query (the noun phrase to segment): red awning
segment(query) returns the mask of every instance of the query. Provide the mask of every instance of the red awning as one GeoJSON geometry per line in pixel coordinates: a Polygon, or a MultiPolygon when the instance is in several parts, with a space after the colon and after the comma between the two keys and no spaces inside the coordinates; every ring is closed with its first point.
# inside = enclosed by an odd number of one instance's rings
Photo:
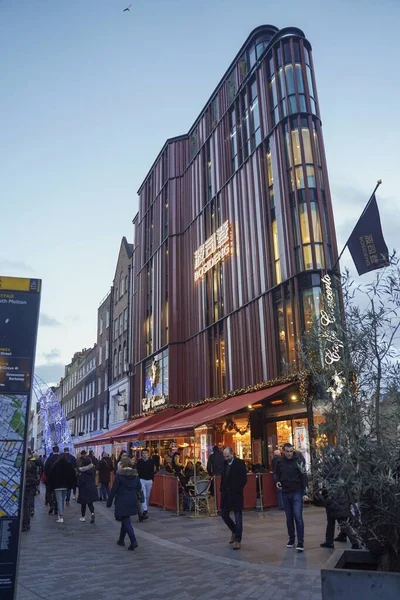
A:
{"type": "Polygon", "coordinates": [[[169,421],[170,418],[175,418],[178,413],[182,412],[183,409],[173,408],[167,408],[155,414],[146,416],[130,422],[129,426],[126,426],[124,430],[113,436],[113,439],[120,441],[128,441],[134,438],[140,437],[147,428],[157,427],[160,422],[169,421]]]}
{"type": "Polygon", "coordinates": [[[159,423],[158,427],[145,427],[145,432],[144,439],[149,440],[164,437],[173,437],[193,435],[195,427],[217,420],[225,416],[236,412],[248,406],[265,400],[281,392],[289,387],[294,385],[294,383],[287,383],[266,389],[221,400],[208,404],[201,405],[187,410],[183,410],[180,414],[159,423]]]}
{"type": "Polygon", "coordinates": [[[114,438],[128,429],[133,427],[133,424],[138,425],[149,418],[147,417],[142,417],[133,421],[129,421],[110,430],[96,437],[75,444],[75,447],[83,446],[98,445],[103,445],[111,443],[114,438]]]}

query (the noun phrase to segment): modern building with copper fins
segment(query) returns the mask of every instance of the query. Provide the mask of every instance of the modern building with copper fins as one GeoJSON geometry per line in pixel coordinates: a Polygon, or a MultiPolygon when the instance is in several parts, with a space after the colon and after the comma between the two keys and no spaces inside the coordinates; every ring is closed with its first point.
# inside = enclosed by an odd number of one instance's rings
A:
{"type": "MultiPolygon", "coordinates": [[[[185,405],[268,382],[278,382],[301,369],[295,343],[320,310],[320,275],[333,266],[338,255],[322,133],[321,117],[310,43],[300,29],[289,27],[280,30],[269,24],[254,29],[246,40],[187,134],[167,140],[139,189],[139,210],[134,220],[133,315],[133,343],[134,375],[131,414],[138,414],[164,404],[185,405]]],[[[283,441],[296,440],[296,435],[307,435],[310,416],[293,386],[258,406],[260,420],[253,419],[255,436],[264,446],[264,456],[283,441]]],[[[244,440],[239,454],[246,456],[243,448],[252,443],[244,440]]],[[[249,447],[247,456],[256,452],[249,447]]]]}

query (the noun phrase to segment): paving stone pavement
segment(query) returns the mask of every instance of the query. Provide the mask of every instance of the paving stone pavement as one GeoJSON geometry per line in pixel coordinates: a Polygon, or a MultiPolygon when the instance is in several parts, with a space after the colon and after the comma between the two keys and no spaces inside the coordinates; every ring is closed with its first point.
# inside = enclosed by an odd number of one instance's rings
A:
{"type": "Polygon", "coordinates": [[[302,554],[286,547],[287,536],[283,511],[273,510],[262,512],[244,511],[244,533],[241,551],[234,551],[228,543],[231,534],[219,517],[198,517],[178,516],[154,507],[150,508],[150,519],[141,525],[133,519],[139,546],[134,552],[117,546],[119,523],[115,521],[113,511],[100,502],[96,503],[96,523],[79,522],[80,508],[74,501],[66,508],[64,524],[57,524],[54,517],[47,514],[42,495],[36,497],[36,515],[32,520],[31,531],[22,535],[17,600],[114,600],[121,598],[143,600],[171,599],[188,600],[199,598],[206,600],[250,599],[277,600],[321,600],[320,569],[333,551],[321,549],[318,544],[323,540],[325,525],[325,510],[309,506],[304,510],[306,551],[302,554]]]}

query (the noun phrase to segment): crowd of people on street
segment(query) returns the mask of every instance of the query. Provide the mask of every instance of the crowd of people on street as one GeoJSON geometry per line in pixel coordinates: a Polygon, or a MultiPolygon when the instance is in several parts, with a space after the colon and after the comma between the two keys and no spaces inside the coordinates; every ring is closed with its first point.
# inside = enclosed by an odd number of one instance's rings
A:
{"type": "MultiPolygon", "coordinates": [[[[57,515],[57,523],[64,523],[65,507],[70,504],[71,496],[81,507],[80,522],[85,522],[88,508],[91,524],[95,523],[95,501],[104,501],[110,509],[114,503],[115,519],[121,523],[120,533],[117,544],[124,547],[126,535],[130,540],[129,550],[134,550],[138,545],[131,520],[131,516],[137,516],[139,522],[147,521],[151,494],[155,473],[176,476],[183,499],[183,510],[191,510],[187,501],[190,496],[194,478],[210,480],[210,494],[215,494],[214,484],[215,477],[220,478],[220,516],[231,532],[229,543],[235,551],[241,548],[243,525],[244,490],[250,468],[246,462],[236,456],[232,448],[228,447],[222,450],[215,445],[204,470],[201,461],[188,460],[184,463],[182,448],[167,452],[162,460],[155,449],[151,456],[148,448],[141,451],[121,451],[118,458],[111,457],[104,451],[98,459],[92,450],[82,450],[76,459],[66,447],[61,454],[56,444],[46,460],[29,450],[27,458],[22,532],[29,531],[31,518],[35,511],[35,499],[41,481],[46,487],[45,501],[49,515],[57,515]]],[[[285,512],[288,537],[287,548],[296,548],[298,552],[304,552],[304,535],[303,504],[307,500],[308,479],[304,456],[289,443],[284,443],[282,450],[275,449],[271,467],[277,491],[278,508],[285,512]]],[[[319,475],[317,488],[313,491],[313,500],[326,507],[327,521],[325,541],[320,544],[322,548],[334,548],[334,542],[349,539],[354,549],[360,547],[357,535],[351,524],[351,511],[350,500],[342,487],[333,485],[335,454],[331,461],[325,463],[319,475]],[[335,539],[335,525],[337,521],[341,532],[335,539]]],[[[251,471],[257,473],[265,471],[262,465],[253,465],[251,471]]]]}

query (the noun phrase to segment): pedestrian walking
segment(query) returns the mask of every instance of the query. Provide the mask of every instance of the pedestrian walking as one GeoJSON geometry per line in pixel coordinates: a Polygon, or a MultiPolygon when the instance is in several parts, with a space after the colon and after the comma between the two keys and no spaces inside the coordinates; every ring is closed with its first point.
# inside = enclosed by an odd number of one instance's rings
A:
{"type": "Polygon", "coordinates": [[[89,450],[89,458],[97,470],[99,461],[98,460],[94,454],[93,450],[89,450]]]}
{"type": "Polygon", "coordinates": [[[46,502],[49,506],[48,514],[50,515],[54,513],[57,515],[57,503],[55,495],[50,489],[47,480],[49,473],[52,467],[59,457],[59,446],[55,445],[45,463],[44,467],[44,471],[46,491],[46,502]]]}
{"type": "Polygon", "coordinates": [[[216,444],[213,448],[213,451],[210,455],[207,462],[207,471],[210,477],[217,476],[222,476],[224,468],[224,456],[216,444]]]}
{"type": "Polygon", "coordinates": [[[275,477],[277,490],[281,490],[287,525],[288,535],[287,549],[295,547],[296,533],[297,531],[297,544],[296,548],[298,552],[304,552],[304,532],[303,509],[303,500],[307,500],[306,491],[308,482],[304,458],[301,453],[294,451],[294,446],[290,443],[285,443],[283,447],[283,455],[276,465],[275,477]]]}
{"type": "MultiPolygon", "coordinates": [[[[279,449],[275,449],[273,455],[274,453],[271,466],[275,483],[277,482],[276,477],[276,471],[277,465],[281,458],[281,453],[279,449]]],[[[278,507],[280,510],[284,510],[284,507],[282,495],[282,489],[277,487],[277,493],[278,507]]]]}
{"type": "Polygon", "coordinates": [[[95,468],[89,457],[82,458],[82,466],[79,467],[78,486],[78,497],[77,501],[81,506],[81,516],[79,520],[82,522],[86,521],[86,508],[88,505],[91,515],[90,523],[91,521],[92,525],[95,521],[95,517],[94,502],[98,500],[98,493],[95,481],[95,468]]]}
{"type": "Polygon", "coordinates": [[[25,478],[25,483],[23,507],[23,515],[22,532],[26,532],[30,530],[30,520],[34,513],[34,500],[36,493],[37,487],[40,481],[39,472],[39,464],[29,448],[28,450],[25,478]]]}
{"type": "Polygon", "coordinates": [[[221,482],[221,517],[231,531],[232,535],[229,543],[233,545],[233,549],[237,550],[241,548],[242,532],[243,528],[242,519],[242,513],[244,502],[243,495],[243,491],[247,481],[247,473],[244,461],[235,456],[232,448],[228,447],[223,450],[224,461],[225,461],[221,482]],[[235,522],[230,518],[230,511],[234,512],[235,522]]]}
{"type": "Polygon", "coordinates": [[[76,488],[77,483],[75,469],[69,461],[65,453],[62,453],[51,468],[47,478],[47,482],[52,493],[55,493],[58,509],[58,516],[57,523],[64,523],[64,509],[68,490],[76,488]]]}
{"type": "Polygon", "coordinates": [[[352,549],[360,549],[360,547],[357,535],[350,523],[351,513],[350,504],[350,500],[346,490],[337,477],[337,468],[340,463],[340,456],[335,448],[330,449],[326,447],[325,454],[325,460],[321,470],[321,480],[319,483],[317,495],[321,500],[326,509],[327,521],[325,541],[319,545],[324,548],[334,549],[334,540],[346,542],[347,536],[352,544],[352,549]],[[334,538],[336,520],[339,526],[340,532],[338,538],[334,538]]]}
{"type": "Polygon", "coordinates": [[[125,537],[128,535],[130,542],[129,550],[134,550],[138,545],[130,517],[138,514],[138,494],[141,490],[141,485],[140,480],[132,467],[132,460],[128,457],[124,457],[121,461],[118,471],[108,498],[107,507],[110,508],[115,497],[115,518],[121,522],[121,526],[119,538],[117,542],[118,546],[125,546],[125,537]]]}
{"type": "Polygon", "coordinates": [[[142,514],[143,518],[147,517],[149,501],[153,483],[154,477],[155,467],[153,461],[149,456],[148,450],[146,449],[142,451],[142,455],[141,459],[137,462],[136,467],[140,479],[141,487],[142,487],[144,500],[142,504],[142,514]]]}
{"type": "Polygon", "coordinates": [[[108,499],[111,474],[114,468],[111,459],[107,453],[103,451],[102,457],[98,465],[98,473],[100,488],[100,499],[105,501],[108,499]]]}
{"type": "MultiPolygon", "coordinates": [[[[67,448],[64,448],[64,454],[66,457],[69,463],[71,464],[75,471],[76,471],[77,462],[75,457],[69,452],[69,448],[65,447],[67,448]]],[[[71,488],[67,490],[66,499],[66,505],[70,505],[71,491],[73,491],[73,496],[75,500],[76,494],[76,486],[75,488],[71,488]]]]}

